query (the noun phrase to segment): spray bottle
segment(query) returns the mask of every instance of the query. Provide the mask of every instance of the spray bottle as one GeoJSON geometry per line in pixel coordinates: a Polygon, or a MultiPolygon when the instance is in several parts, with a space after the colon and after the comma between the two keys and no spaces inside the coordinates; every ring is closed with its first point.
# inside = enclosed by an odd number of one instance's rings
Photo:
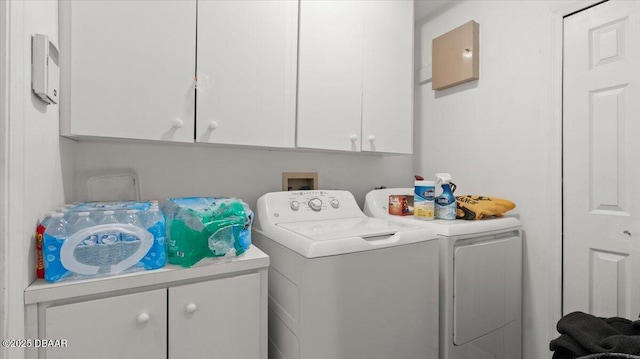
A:
{"type": "Polygon", "coordinates": [[[449,173],[436,173],[436,181],[435,185],[436,189],[435,210],[435,217],[438,219],[443,219],[452,220],[456,218],[456,213],[457,205],[455,197],[453,194],[453,189],[455,189],[455,185],[450,182],[452,178],[449,173]]]}

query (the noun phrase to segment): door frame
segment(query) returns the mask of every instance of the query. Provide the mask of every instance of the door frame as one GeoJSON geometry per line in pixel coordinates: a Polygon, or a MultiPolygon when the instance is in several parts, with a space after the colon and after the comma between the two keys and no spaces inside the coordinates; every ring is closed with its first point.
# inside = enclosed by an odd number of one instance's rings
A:
{"type": "MultiPolygon", "coordinates": [[[[7,265],[8,241],[6,240],[9,231],[7,227],[10,221],[6,217],[8,211],[6,210],[9,191],[8,170],[8,156],[9,138],[8,134],[9,126],[9,93],[10,89],[8,77],[10,73],[8,61],[9,52],[10,24],[10,2],[6,1],[0,1],[0,338],[7,338],[8,327],[7,314],[9,312],[7,287],[8,277],[7,265]]],[[[2,347],[0,350],[0,356],[7,357],[8,352],[7,348],[2,347]]]]}
{"type": "Polygon", "coordinates": [[[552,273],[551,283],[556,290],[552,291],[551,306],[552,310],[553,324],[563,316],[563,282],[564,278],[563,267],[564,241],[564,216],[563,212],[564,204],[564,195],[562,185],[564,162],[562,158],[564,142],[563,131],[563,62],[564,18],[575,13],[604,2],[614,0],[577,0],[569,4],[560,4],[550,9],[554,16],[553,23],[552,56],[553,60],[552,75],[555,80],[552,89],[552,96],[555,100],[553,105],[555,110],[554,117],[554,128],[558,130],[560,143],[557,147],[560,151],[559,156],[561,160],[560,176],[559,181],[561,201],[561,214],[559,228],[561,228],[561,240],[556,246],[554,251],[555,257],[552,261],[555,267],[552,273]]]}
{"type": "MultiPolygon", "coordinates": [[[[23,227],[24,219],[24,150],[23,146],[24,122],[25,80],[30,81],[29,69],[25,69],[25,47],[29,45],[25,39],[25,30],[24,3],[20,0],[0,0],[0,337],[20,339],[25,337],[25,315],[23,295],[26,260],[23,252],[25,232],[23,227]]],[[[24,358],[24,353],[14,348],[0,347],[0,358],[24,358]]]]}

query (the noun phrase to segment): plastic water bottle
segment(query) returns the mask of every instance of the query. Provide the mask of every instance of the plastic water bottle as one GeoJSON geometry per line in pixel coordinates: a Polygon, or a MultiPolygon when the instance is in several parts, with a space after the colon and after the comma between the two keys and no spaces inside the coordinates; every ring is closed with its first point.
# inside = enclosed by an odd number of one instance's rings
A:
{"type": "Polygon", "coordinates": [[[77,217],[77,212],[73,212],[69,211],[69,207],[65,206],[63,206],[55,209],[56,214],[57,213],[63,213],[66,221],[70,224],[70,225],[74,223],[77,217]]]}
{"type": "MultiPolygon", "coordinates": [[[[78,218],[75,222],[72,228],[72,233],[75,233],[83,229],[95,226],[95,222],[90,218],[90,212],[78,212],[78,218]]],[[[93,245],[97,243],[98,239],[97,235],[90,235],[83,239],[82,243],[86,245],[93,245]]]]}
{"type": "Polygon", "coordinates": [[[59,240],[64,240],[68,237],[69,227],[69,223],[64,219],[65,214],[61,212],[57,212],[52,214],[45,231],[45,235],[59,240]]]}
{"type": "Polygon", "coordinates": [[[152,203],[149,207],[148,209],[139,211],[138,214],[139,219],[142,227],[146,229],[147,229],[153,224],[149,224],[152,219],[151,218],[151,210],[158,210],[159,208],[156,204],[152,203]]]}
{"type": "Polygon", "coordinates": [[[145,222],[142,223],[142,227],[146,229],[153,235],[156,240],[159,238],[164,238],[165,235],[164,230],[164,217],[160,211],[156,208],[150,208],[146,213],[146,217],[145,222]]]}
{"type": "Polygon", "coordinates": [[[39,223],[37,227],[42,229],[41,232],[36,232],[44,235],[45,230],[48,226],[52,218],[52,215],[57,212],[49,212],[45,214],[45,215],[39,223]]]}
{"type": "MultiPolygon", "coordinates": [[[[139,210],[127,210],[123,222],[127,224],[133,225],[137,227],[143,227],[139,218],[138,214],[139,210]]],[[[132,242],[138,240],[137,236],[130,234],[123,233],[122,236],[122,241],[128,242],[132,242]]]]}
{"type": "Polygon", "coordinates": [[[142,262],[146,269],[153,269],[162,267],[166,264],[165,241],[165,223],[164,216],[160,210],[152,206],[149,210],[141,212],[145,214],[144,221],[142,224],[147,231],[153,235],[154,243],[142,262]]]}
{"type": "MultiPolygon", "coordinates": [[[[107,233],[100,235],[99,242],[103,244],[112,244],[118,242],[120,238],[120,233],[115,231],[112,233],[107,233]]],[[[100,225],[107,224],[115,224],[119,223],[114,214],[114,211],[104,211],[103,216],[99,222],[100,225]]]]}

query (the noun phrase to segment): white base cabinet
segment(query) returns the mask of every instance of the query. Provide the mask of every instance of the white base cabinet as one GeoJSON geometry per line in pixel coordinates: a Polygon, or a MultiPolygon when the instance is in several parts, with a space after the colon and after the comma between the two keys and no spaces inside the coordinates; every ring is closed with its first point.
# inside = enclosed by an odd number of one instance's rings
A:
{"type": "Polygon", "coordinates": [[[258,273],[244,275],[169,288],[169,308],[168,312],[169,326],[168,331],[169,335],[168,358],[172,359],[193,358],[260,358],[260,322],[260,279],[258,273]]]}
{"type": "Polygon", "coordinates": [[[57,347],[27,348],[27,358],[52,359],[82,359],[87,358],[104,359],[125,358],[148,359],[214,358],[235,359],[267,359],[267,270],[269,258],[253,245],[244,255],[236,258],[206,259],[204,263],[188,269],[170,266],[159,270],[91,280],[62,282],[51,284],[38,280],[24,292],[27,311],[27,335],[32,339],[64,340],[67,346],[57,347]]]}
{"type": "Polygon", "coordinates": [[[101,359],[124,358],[166,358],[167,328],[167,300],[166,289],[152,291],[55,306],[44,309],[46,321],[43,338],[66,340],[66,347],[48,347],[44,349],[46,359],[90,358],[101,359]]]}

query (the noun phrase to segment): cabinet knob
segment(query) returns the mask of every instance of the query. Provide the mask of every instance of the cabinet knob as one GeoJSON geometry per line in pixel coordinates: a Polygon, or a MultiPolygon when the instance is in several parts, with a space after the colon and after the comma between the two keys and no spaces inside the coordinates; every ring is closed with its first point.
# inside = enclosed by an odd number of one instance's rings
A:
{"type": "Polygon", "coordinates": [[[218,128],[218,123],[215,121],[210,121],[208,125],[208,127],[210,130],[214,130],[218,128]]]}
{"type": "Polygon", "coordinates": [[[356,135],[351,135],[350,138],[351,142],[356,142],[358,140],[358,136],[356,135]]]}
{"type": "Polygon", "coordinates": [[[185,307],[185,311],[187,314],[191,314],[195,312],[197,309],[197,305],[194,303],[190,303],[185,307]]]}
{"type": "Polygon", "coordinates": [[[369,141],[374,142],[376,140],[376,136],[375,135],[371,135],[368,137],[369,141]]]}
{"type": "Polygon", "coordinates": [[[173,127],[175,128],[179,128],[183,127],[184,123],[181,119],[175,119],[173,123],[173,127]]]}
{"type": "Polygon", "coordinates": [[[138,324],[144,324],[148,322],[150,318],[149,314],[145,312],[144,312],[140,314],[139,314],[136,320],[138,324]]]}

